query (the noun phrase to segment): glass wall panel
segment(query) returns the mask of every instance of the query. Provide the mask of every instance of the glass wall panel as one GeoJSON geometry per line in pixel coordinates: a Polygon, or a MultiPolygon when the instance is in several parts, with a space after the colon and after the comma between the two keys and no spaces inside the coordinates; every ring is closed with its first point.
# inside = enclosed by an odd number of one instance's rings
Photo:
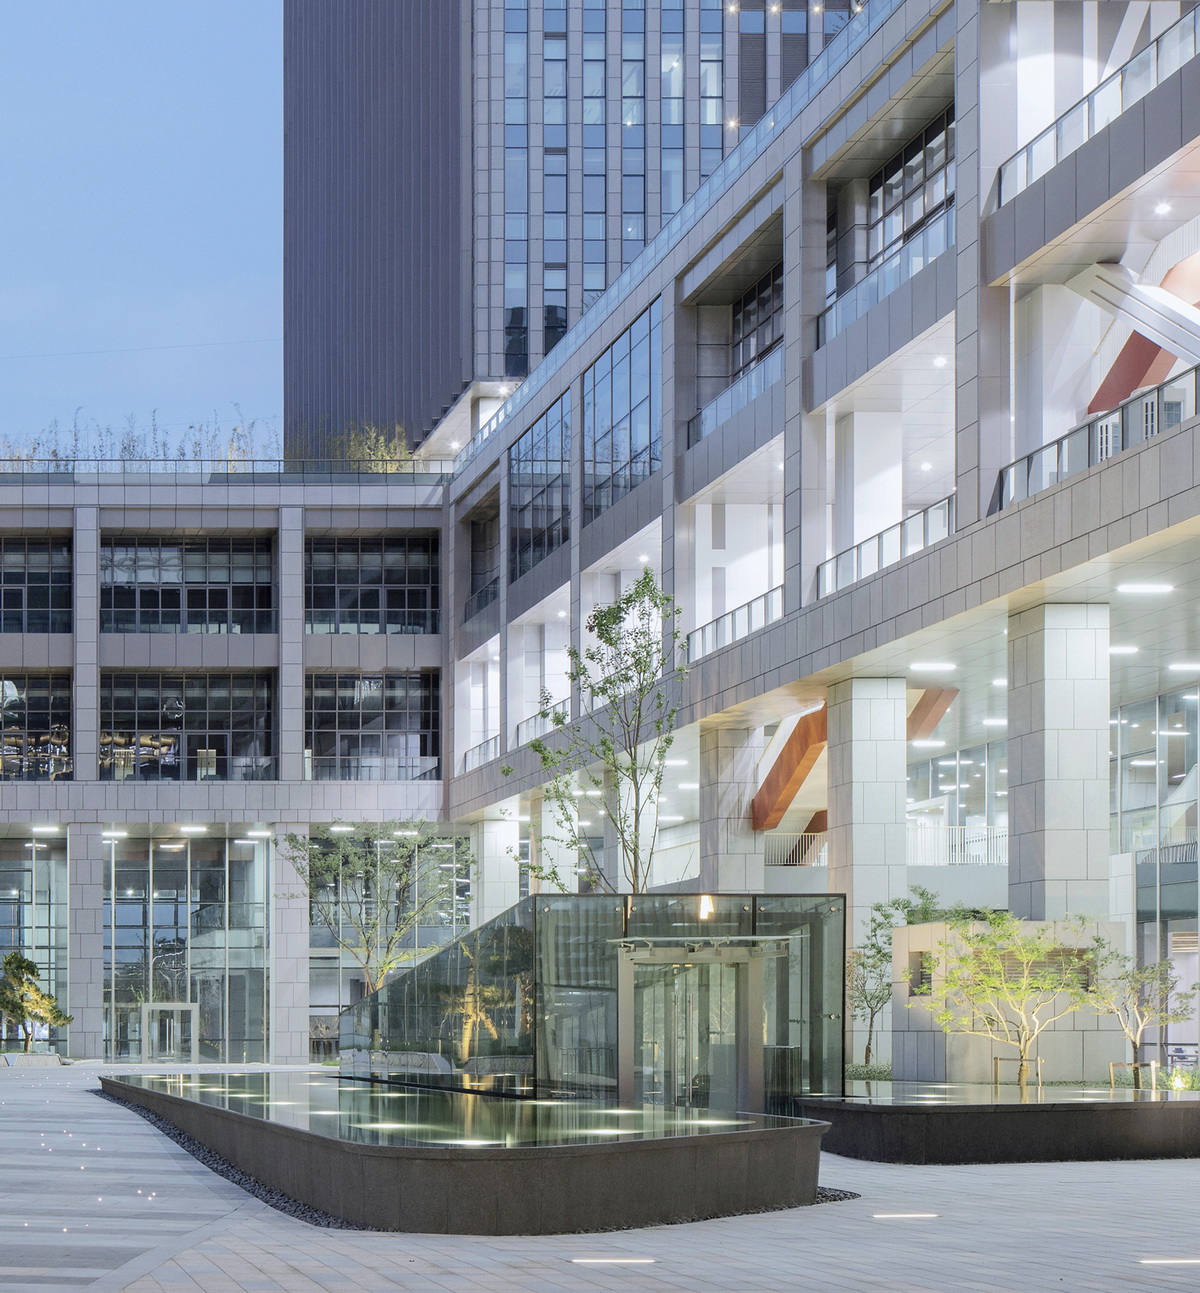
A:
{"type": "Polygon", "coordinates": [[[561,398],[508,450],[510,558],[509,579],[513,582],[569,539],[570,529],[569,479],[571,436],[571,401],[569,393],[561,398]]]}
{"type": "MultiPolygon", "coordinates": [[[[68,842],[65,830],[62,834],[10,835],[0,837],[0,958],[13,950],[21,953],[37,965],[40,985],[54,994],[63,1003],[67,1003],[68,865],[68,842]]],[[[0,1018],[0,1049],[23,1049],[24,1035],[13,1022],[0,1018]]],[[[35,1049],[61,1048],[65,1030],[47,1030],[40,1026],[35,1029],[35,1049]]]]}
{"type": "Polygon", "coordinates": [[[306,778],[312,780],[399,780],[436,779],[440,774],[440,675],[436,670],[378,675],[344,674],[309,674],[306,679],[306,778]]]}
{"type": "Polygon", "coordinates": [[[403,536],[310,540],[306,545],[306,631],[310,633],[392,634],[433,633],[439,632],[439,542],[437,534],[407,534],[403,536]]]}
{"type": "Polygon", "coordinates": [[[72,779],[71,738],[71,689],[70,674],[28,674],[0,674],[0,781],[51,781],[72,779]]]}
{"type": "Polygon", "coordinates": [[[30,539],[8,537],[0,539],[0,633],[70,633],[72,629],[72,551],[69,539],[30,539]]]}

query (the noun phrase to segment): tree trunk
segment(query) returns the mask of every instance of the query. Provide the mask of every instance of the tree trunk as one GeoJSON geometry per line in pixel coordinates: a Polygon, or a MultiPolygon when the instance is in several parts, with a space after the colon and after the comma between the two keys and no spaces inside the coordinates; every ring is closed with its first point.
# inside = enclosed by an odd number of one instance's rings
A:
{"type": "Polygon", "coordinates": [[[1018,1084],[1023,1096],[1028,1089],[1029,1067],[1027,1056],[1022,1053],[1019,1058],[1018,1073],[1018,1084]]]}
{"type": "Polygon", "coordinates": [[[31,1053],[33,1035],[33,1030],[32,1025],[27,1024],[24,1028],[24,1053],[31,1053]]]}
{"type": "Polygon", "coordinates": [[[869,1067],[872,1061],[873,1049],[874,1017],[872,1014],[868,1021],[868,1029],[865,1046],[864,1057],[864,1065],[869,1067]]]}
{"type": "Polygon", "coordinates": [[[1134,1089],[1141,1089],[1142,1084],[1140,1070],[1138,1063],[1138,1046],[1136,1041],[1131,1040],[1132,1076],[1132,1084],[1134,1089]]]}

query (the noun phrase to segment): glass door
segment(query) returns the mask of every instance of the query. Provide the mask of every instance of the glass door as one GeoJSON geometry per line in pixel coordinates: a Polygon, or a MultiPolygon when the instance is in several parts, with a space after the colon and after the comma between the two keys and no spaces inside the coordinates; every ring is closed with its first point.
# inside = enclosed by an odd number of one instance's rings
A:
{"type": "Polygon", "coordinates": [[[738,968],[735,964],[691,963],[635,966],[634,995],[636,1049],[635,1098],[638,1102],[672,1108],[736,1110],[738,1106],[738,1038],[737,1034],[738,968]]]}
{"type": "Polygon", "coordinates": [[[196,1061],[196,1026],[197,1006],[191,1004],[173,1005],[148,1005],[143,1007],[144,1021],[143,1033],[145,1062],[191,1063],[196,1061]]]}

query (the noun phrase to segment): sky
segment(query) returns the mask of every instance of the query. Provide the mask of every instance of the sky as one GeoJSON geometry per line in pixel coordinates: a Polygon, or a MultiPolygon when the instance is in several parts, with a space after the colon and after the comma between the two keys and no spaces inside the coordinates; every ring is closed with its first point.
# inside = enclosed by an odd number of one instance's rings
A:
{"type": "Polygon", "coordinates": [[[153,416],[174,435],[192,424],[258,419],[263,432],[278,431],[282,413],[281,342],[282,126],[281,0],[0,0],[0,441],[27,438],[56,422],[124,426],[131,417],[144,427],[153,416]]]}

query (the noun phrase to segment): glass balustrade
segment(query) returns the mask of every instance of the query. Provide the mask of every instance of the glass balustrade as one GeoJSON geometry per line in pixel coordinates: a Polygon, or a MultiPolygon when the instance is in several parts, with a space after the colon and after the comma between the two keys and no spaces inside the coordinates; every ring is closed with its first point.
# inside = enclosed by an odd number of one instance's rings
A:
{"type": "Polygon", "coordinates": [[[817,572],[817,597],[821,598],[840,590],[946,538],[954,532],[955,498],[951,495],[829,559],[820,565],[817,572]]]}

